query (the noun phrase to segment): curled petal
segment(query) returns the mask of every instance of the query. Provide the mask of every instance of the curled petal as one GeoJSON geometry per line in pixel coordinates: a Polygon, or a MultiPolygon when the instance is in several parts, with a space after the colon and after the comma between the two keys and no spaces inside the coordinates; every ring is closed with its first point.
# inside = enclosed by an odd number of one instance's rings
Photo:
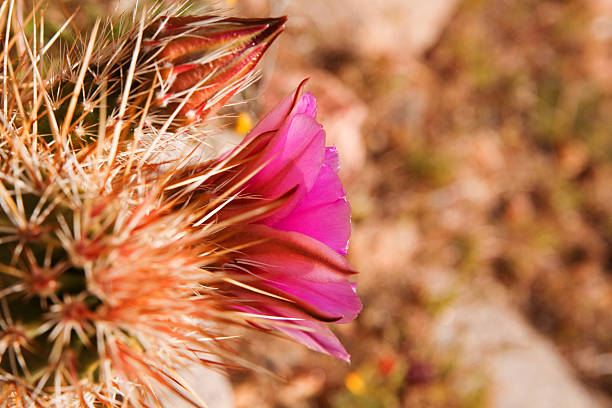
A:
{"type": "MultiPolygon", "coordinates": [[[[246,137],[243,143],[248,143],[253,139],[262,134],[272,131],[278,130],[286,119],[298,104],[301,98],[300,95],[306,81],[305,79],[292,94],[287,96],[272,110],[261,119],[246,137]]],[[[312,110],[308,110],[303,108],[301,113],[305,113],[314,118],[316,111],[316,107],[313,115],[308,113],[313,113],[312,110]]],[[[310,95],[314,101],[314,97],[310,94],[310,95]]]]}
{"type": "Polygon", "coordinates": [[[326,325],[320,322],[305,319],[299,322],[296,328],[284,326],[278,327],[279,330],[289,335],[309,348],[313,350],[328,354],[350,363],[350,356],[337,338],[326,325]],[[308,329],[312,329],[312,331],[299,329],[302,327],[308,329]]]}
{"type": "Polygon", "coordinates": [[[299,98],[297,103],[294,108],[293,113],[296,114],[304,114],[312,118],[316,118],[317,110],[316,100],[314,96],[310,92],[306,92],[299,98]]]}

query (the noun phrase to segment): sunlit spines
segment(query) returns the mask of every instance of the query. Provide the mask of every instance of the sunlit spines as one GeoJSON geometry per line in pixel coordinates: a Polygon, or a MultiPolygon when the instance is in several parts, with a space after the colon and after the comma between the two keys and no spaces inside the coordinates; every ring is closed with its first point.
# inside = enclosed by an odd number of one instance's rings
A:
{"type": "MultiPolygon", "coordinates": [[[[218,320],[225,312],[214,304],[224,301],[206,286],[220,279],[202,267],[215,261],[216,246],[207,244],[207,230],[191,228],[205,201],[176,209],[165,192],[167,178],[156,163],[142,164],[143,147],[124,151],[136,123],[149,135],[156,133],[155,123],[166,123],[170,114],[157,110],[148,87],[160,62],[136,47],[132,39],[142,37],[144,23],[116,38],[108,37],[102,24],[85,38],[83,47],[65,47],[62,63],[47,71],[38,53],[49,51],[49,43],[35,42],[35,37],[9,28],[4,56],[5,68],[0,138],[0,207],[0,300],[4,305],[0,341],[3,360],[0,364],[0,389],[8,406],[31,405],[90,406],[128,404],[145,407],[154,397],[153,385],[169,387],[196,404],[202,404],[175,374],[172,366],[192,357],[194,352],[215,354],[221,335],[201,322],[218,320]],[[123,171],[130,159],[138,161],[137,171],[123,171]],[[26,38],[26,46],[17,51],[15,36],[26,38]],[[140,101],[149,100],[150,112],[141,110],[140,101]],[[114,148],[119,157],[110,160],[114,148]]],[[[224,96],[236,91],[234,82],[224,92],[224,96]]],[[[42,30],[41,18],[33,26],[42,30]]]]}

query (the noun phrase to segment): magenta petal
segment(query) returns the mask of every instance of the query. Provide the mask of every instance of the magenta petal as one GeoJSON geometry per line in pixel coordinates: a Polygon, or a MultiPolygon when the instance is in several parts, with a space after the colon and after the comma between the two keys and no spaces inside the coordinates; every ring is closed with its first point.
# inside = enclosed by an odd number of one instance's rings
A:
{"type": "Polygon", "coordinates": [[[249,133],[242,143],[247,143],[256,137],[264,133],[279,129],[290,113],[301,113],[306,114],[314,118],[316,115],[316,100],[313,95],[309,93],[302,95],[296,103],[296,99],[301,91],[307,80],[304,80],[294,91],[292,94],[288,95],[271,111],[266,114],[249,133]]]}
{"type": "Polygon", "coordinates": [[[324,160],[313,187],[299,205],[299,209],[306,209],[318,207],[325,204],[334,202],[345,197],[346,193],[338,174],[339,163],[337,151],[334,147],[329,147],[325,149],[324,160]]]}
{"type": "MultiPolygon", "coordinates": [[[[273,227],[281,230],[298,232],[318,240],[327,245],[340,254],[346,254],[348,249],[348,243],[351,231],[350,216],[350,207],[346,199],[342,198],[330,203],[323,204],[317,207],[301,209],[296,208],[293,212],[278,222],[272,225],[273,227]]],[[[262,221],[266,224],[266,219],[262,221]]]]}
{"type": "Polygon", "coordinates": [[[324,244],[317,240],[296,232],[282,231],[263,225],[253,225],[237,230],[235,238],[226,240],[226,246],[241,246],[246,243],[253,243],[240,251],[247,259],[256,261],[265,266],[270,273],[284,272],[289,265],[297,276],[317,282],[325,282],[345,278],[349,275],[356,273],[345,258],[324,244]],[[334,275],[336,279],[329,278],[334,275]]]}
{"type": "Polygon", "coordinates": [[[325,324],[316,321],[308,320],[296,322],[296,326],[301,326],[315,331],[306,331],[283,326],[276,326],[277,329],[285,333],[314,351],[325,353],[343,360],[350,364],[350,356],[337,338],[325,324]]]}
{"type": "Polygon", "coordinates": [[[324,162],[336,175],[340,169],[340,164],[339,155],[335,146],[327,146],[325,152],[324,162]]]}
{"type": "MultiPolygon", "coordinates": [[[[321,320],[347,322],[354,319],[361,309],[361,303],[351,284],[347,279],[347,275],[353,272],[346,260],[331,248],[313,238],[294,232],[280,231],[261,225],[253,225],[237,234],[238,239],[247,243],[257,243],[241,250],[247,262],[237,259],[238,263],[249,268],[255,276],[259,276],[261,280],[253,283],[255,286],[294,302],[295,306],[321,320]]],[[[228,245],[240,245],[238,241],[228,245]]]]}
{"type": "Polygon", "coordinates": [[[236,309],[250,313],[261,314],[267,316],[284,318],[283,325],[274,325],[271,320],[270,326],[284,333],[313,350],[319,352],[331,355],[350,363],[350,356],[337,338],[325,324],[320,322],[311,320],[308,316],[288,307],[280,305],[266,305],[264,306],[237,306],[236,309]]]}
{"type": "Polygon", "coordinates": [[[337,280],[331,275],[329,282],[315,282],[305,279],[293,278],[291,268],[289,268],[284,275],[264,275],[264,286],[275,288],[283,292],[285,297],[292,299],[299,305],[303,305],[305,310],[314,309],[316,314],[320,316],[329,316],[329,320],[337,319],[334,323],[346,323],[354,320],[361,310],[361,303],[359,299],[356,295],[350,282],[345,279],[337,280]]]}
{"type": "Polygon", "coordinates": [[[312,118],[301,113],[289,119],[277,133],[263,152],[261,157],[252,167],[256,168],[265,165],[249,182],[247,186],[247,192],[269,198],[280,196],[296,186],[297,190],[293,199],[285,205],[286,210],[275,215],[269,222],[278,221],[288,214],[303,198],[314,185],[324,158],[324,152],[325,134],[321,126],[312,118]]]}
{"type": "Polygon", "coordinates": [[[335,148],[326,148],[324,162],[313,187],[288,216],[272,224],[267,219],[263,222],[281,230],[299,232],[323,242],[341,254],[346,254],[351,231],[350,218],[350,205],[344,197],[345,191],[337,174],[339,165],[338,156],[335,148]]]}
{"type": "Polygon", "coordinates": [[[293,111],[294,114],[305,114],[315,119],[317,113],[317,109],[316,98],[310,92],[306,92],[301,96],[296,105],[293,111]]]}

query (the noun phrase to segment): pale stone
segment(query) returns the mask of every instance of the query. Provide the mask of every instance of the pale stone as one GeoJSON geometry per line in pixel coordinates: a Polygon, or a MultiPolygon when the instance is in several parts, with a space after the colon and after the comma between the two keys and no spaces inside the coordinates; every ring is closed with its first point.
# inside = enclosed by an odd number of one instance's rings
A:
{"type": "Polygon", "coordinates": [[[370,56],[383,54],[394,57],[404,57],[420,53],[436,41],[458,3],[458,0],[345,0],[341,1],[311,0],[307,2],[291,2],[288,7],[288,15],[303,19],[307,16],[311,23],[322,32],[326,33],[331,42],[346,39],[354,40],[360,46],[360,50],[370,56]]]}
{"type": "MultiPolygon", "coordinates": [[[[457,349],[459,353],[460,363],[470,367],[478,367],[487,373],[490,381],[491,408],[514,408],[527,407],[550,408],[596,408],[601,406],[573,376],[571,369],[559,355],[553,344],[535,332],[521,316],[502,300],[485,299],[479,296],[473,297],[463,296],[446,309],[436,322],[435,337],[438,346],[445,350],[457,349]]],[[[503,298],[501,290],[495,292],[495,298],[503,298]]]]}

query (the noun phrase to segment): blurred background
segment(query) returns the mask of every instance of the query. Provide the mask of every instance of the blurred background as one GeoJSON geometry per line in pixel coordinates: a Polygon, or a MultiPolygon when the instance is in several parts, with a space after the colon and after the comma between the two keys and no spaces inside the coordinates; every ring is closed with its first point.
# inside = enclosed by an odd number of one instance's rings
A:
{"type": "MultiPolygon", "coordinates": [[[[612,0],[222,0],[231,13],[244,16],[289,15],[287,29],[265,61],[256,104],[244,107],[253,118],[259,117],[309,76],[308,88],[319,100],[319,120],[324,124],[330,143],[339,146],[343,177],[354,212],[350,259],[360,272],[357,282],[364,309],[358,320],[335,331],[353,357],[350,366],[287,341],[266,337],[252,338],[251,359],[279,376],[268,376],[246,371],[231,375],[237,408],[291,408],[509,407],[612,407],[612,0]]],[[[70,7],[84,3],[92,16],[108,13],[108,2],[60,2],[70,7]]]]}

